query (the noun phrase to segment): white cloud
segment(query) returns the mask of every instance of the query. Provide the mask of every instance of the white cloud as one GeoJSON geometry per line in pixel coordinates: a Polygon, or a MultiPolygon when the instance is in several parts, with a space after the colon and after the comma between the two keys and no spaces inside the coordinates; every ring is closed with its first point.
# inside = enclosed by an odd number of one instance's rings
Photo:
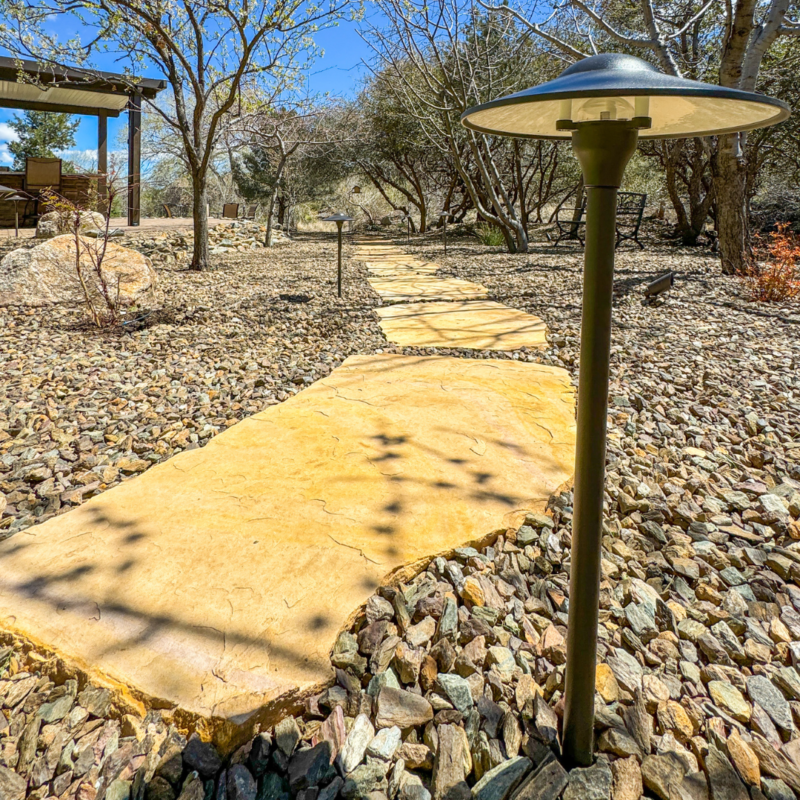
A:
{"type": "Polygon", "coordinates": [[[7,123],[0,123],[0,142],[5,143],[11,141],[17,141],[19,137],[16,131],[7,123]]]}
{"type": "Polygon", "coordinates": [[[14,158],[8,149],[8,142],[13,141],[17,141],[19,137],[16,132],[12,129],[8,123],[0,123],[0,164],[13,164],[14,158]]]}
{"type": "Polygon", "coordinates": [[[97,149],[64,149],[66,150],[55,151],[57,156],[63,159],[72,160],[97,160],[97,149]]]}

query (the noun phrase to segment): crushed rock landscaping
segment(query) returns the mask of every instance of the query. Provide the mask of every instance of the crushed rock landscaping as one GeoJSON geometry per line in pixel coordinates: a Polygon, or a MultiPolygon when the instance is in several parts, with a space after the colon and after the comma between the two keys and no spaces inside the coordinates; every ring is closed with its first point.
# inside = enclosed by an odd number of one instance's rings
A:
{"type": "MultiPolygon", "coordinates": [[[[566,771],[556,759],[563,689],[572,494],[554,496],[547,514],[532,515],[479,552],[468,547],[433,561],[414,580],[380,588],[332,651],[337,680],[298,712],[223,754],[168,709],[151,709],[142,719],[107,691],[18,640],[0,652],[0,799],[60,797],[91,799],[333,800],[337,797],[403,800],[535,800],[539,798],[782,800],[800,796],[800,317],[795,308],[749,304],[737,279],[720,277],[716,258],[651,242],[645,252],[618,252],[609,418],[608,472],[596,694],[597,761],[591,768],[566,771]],[[679,273],[675,288],[655,305],[642,305],[641,286],[670,268],[679,273]]],[[[0,491],[7,500],[0,535],[11,536],[178,451],[202,444],[229,424],[297,391],[352,353],[391,352],[520,359],[564,367],[577,376],[581,250],[536,246],[531,254],[510,256],[455,239],[445,259],[433,239],[411,247],[421,259],[441,263],[440,275],[482,283],[492,299],[542,317],[551,332],[547,349],[504,353],[387,346],[372,310],[378,303],[361,265],[347,261],[345,299],[336,301],[333,239],[304,238],[280,250],[225,256],[207,274],[159,269],[163,315],[121,331],[100,334],[84,329],[75,310],[9,311],[0,344],[6,379],[0,393],[0,491]]]]}

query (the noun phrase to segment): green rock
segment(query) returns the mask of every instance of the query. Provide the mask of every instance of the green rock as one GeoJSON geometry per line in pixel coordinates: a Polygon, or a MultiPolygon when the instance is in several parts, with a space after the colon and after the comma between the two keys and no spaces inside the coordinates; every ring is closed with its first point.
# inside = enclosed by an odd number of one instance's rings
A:
{"type": "Polygon", "coordinates": [[[518,756],[502,763],[485,773],[472,789],[472,800],[506,800],[522,781],[532,768],[531,760],[522,756],[518,756]]]}
{"type": "Polygon", "coordinates": [[[129,800],[131,789],[131,781],[121,780],[114,780],[109,786],[105,795],[106,800],[129,800]]]}

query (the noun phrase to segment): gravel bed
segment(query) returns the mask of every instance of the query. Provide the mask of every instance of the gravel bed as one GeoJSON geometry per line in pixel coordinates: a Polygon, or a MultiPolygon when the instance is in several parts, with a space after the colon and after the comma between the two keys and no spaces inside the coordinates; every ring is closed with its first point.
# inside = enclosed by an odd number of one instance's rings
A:
{"type": "MultiPolygon", "coordinates": [[[[189,730],[177,730],[170,711],[151,711],[143,721],[117,709],[102,690],[50,667],[18,641],[0,655],[0,799],[79,797],[86,800],[211,800],[333,800],[337,797],[403,800],[638,800],[642,796],[664,800],[788,800],[800,796],[800,404],[798,370],[800,347],[798,309],[750,305],[736,280],[719,278],[715,258],[654,243],[644,252],[620,251],[614,333],[596,709],[597,761],[590,769],[566,771],[557,758],[563,696],[572,494],[553,497],[548,515],[532,515],[480,552],[467,547],[435,561],[409,584],[381,588],[333,650],[336,683],[306,703],[305,712],[265,731],[225,758],[189,730]],[[676,289],[654,305],[643,306],[640,285],[668,268],[679,273],[676,289]]],[[[217,270],[203,275],[161,272],[165,303],[186,319],[159,324],[134,334],[99,335],[75,330],[74,312],[17,314],[2,340],[3,353],[14,350],[19,375],[2,401],[5,414],[29,428],[10,428],[0,449],[61,474],[59,481],[112,468],[120,458],[159,460],[160,414],[179,432],[190,418],[195,432],[223,426],[292,392],[354,352],[387,350],[370,308],[378,302],[355,265],[346,304],[329,297],[334,275],[311,238],[268,254],[223,257],[217,270]],[[109,427],[129,423],[143,452],[106,441],[109,427]],[[269,304],[278,293],[314,294],[310,303],[269,304]],[[78,348],[79,378],[53,365],[78,348]],[[104,361],[111,354],[128,368],[110,381],[104,361]],[[128,420],[106,410],[116,393],[126,401],[128,420]],[[155,354],[170,364],[163,375],[152,369],[155,354]],[[56,444],[63,423],[72,447],[56,444]],[[61,450],[85,463],[77,469],[61,450]]],[[[550,348],[497,355],[560,365],[577,375],[581,252],[573,247],[509,257],[456,238],[445,260],[436,241],[417,241],[410,250],[443,264],[444,273],[483,282],[495,299],[544,317],[551,330],[550,348]]],[[[35,502],[15,502],[11,531],[55,511],[35,501],[39,481],[21,477],[35,502]]]]}
{"type": "MultiPolygon", "coordinates": [[[[348,260],[345,297],[336,298],[335,239],[309,235],[289,245],[214,256],[214,269],[200,274],[154,262],[160,276],[156,309],[133,319],[120,330],[98,332],[86,326],[80,309],[53,307],[45,309],[3,309],[4,323],[0,331],[0,449],[0,538],[46,519],[183,450],[197,447],[238,421],[288,397],[328,373],[351,354],[380,352],[386,344],[371,308],[379,301],[364,279],[364,267],[348,260]]],[[[128,236],[121,244],[135,245],[136,238],[128,236]]]]}

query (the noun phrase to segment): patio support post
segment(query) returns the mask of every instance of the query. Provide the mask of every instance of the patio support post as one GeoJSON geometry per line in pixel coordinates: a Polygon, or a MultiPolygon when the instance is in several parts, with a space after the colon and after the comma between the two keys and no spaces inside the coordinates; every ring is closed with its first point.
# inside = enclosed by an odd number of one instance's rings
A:
{"type": "Polygon", "coordinates": [[[98,115],[98,145],[97,150],[98,192],[101,206],[104,212],[108,212],[104,202],[107,195],[107,173],[108,169],[107,158],[107,114],[101,111],[98,115]]]}
{"type": "Polygon", "coordinates": [[[140,93],[131,95],[128,108],[129,114],[128,153],[128,226],[138,226],[140,222],[141,176],[141,103],[142,97],[140,93]]]}

